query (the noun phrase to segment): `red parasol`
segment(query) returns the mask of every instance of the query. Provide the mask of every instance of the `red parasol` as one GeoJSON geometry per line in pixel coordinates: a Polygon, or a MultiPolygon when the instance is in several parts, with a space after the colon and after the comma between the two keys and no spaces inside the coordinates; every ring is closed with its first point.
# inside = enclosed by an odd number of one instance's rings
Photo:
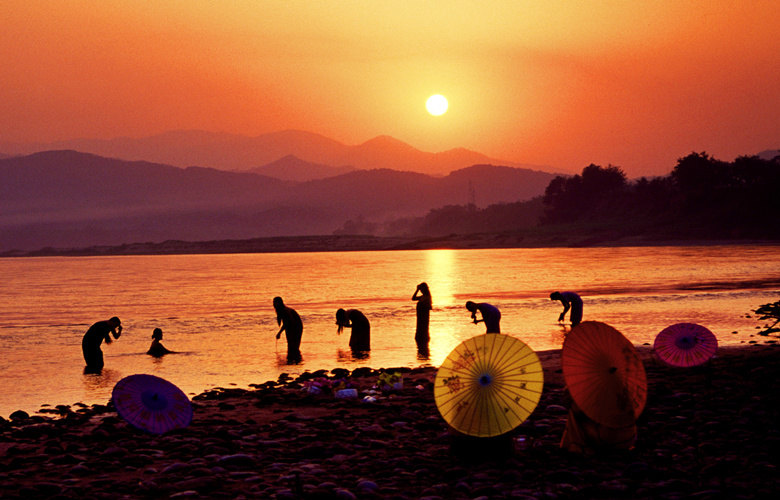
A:
{"type": "Polygon", "coordinates": [[[691,367],[703,364],[713,357],[718,347],[717,338],[710,330],[700,325],[692,323],[677,323],[662,330],[657,336],[654,342],[654,349],[659,358],[669,365],[677,367],[691,367]]]}
{"type": "Polygon", "coordinates": [[[645,371],[641,360],[632,343],[613,327],[600,322],[586,321],[573,328],[567,335],[562,348],[562,360],[564,377],[570,394],[577,405],[589,418],[603,425],[614,428],[633,425],[645,406],[647,394],[647,384],[645,371]]]}
{"type": "Polygon", "coordinates": [[[132,425],[142,430],[159,435],[173,429],[187,427],[192,419],[193,412],[191,404],[186,395],[175,385],[159,377],[143,374],[136,374],[124,378],[115,385],[112,394],[112,399],[119,415],[132,425]]]}

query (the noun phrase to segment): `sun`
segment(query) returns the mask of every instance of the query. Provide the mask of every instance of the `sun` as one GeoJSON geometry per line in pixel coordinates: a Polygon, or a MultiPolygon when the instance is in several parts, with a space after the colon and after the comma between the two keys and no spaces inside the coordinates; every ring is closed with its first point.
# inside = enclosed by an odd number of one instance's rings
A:
{"type": "Polygon", "coordinates": [[[430,114],[435,116],[439,116],[443,114],[447,111],[448,107],[448,103],[447,98],[440,94],[436,94],[429,97],[426,102],[426,108],[430,114]]]}

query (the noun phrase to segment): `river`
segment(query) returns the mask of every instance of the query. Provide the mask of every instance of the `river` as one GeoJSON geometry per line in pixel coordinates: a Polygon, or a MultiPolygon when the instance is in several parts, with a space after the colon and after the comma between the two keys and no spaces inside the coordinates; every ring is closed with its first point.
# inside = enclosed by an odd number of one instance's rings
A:
{"type": "Polygon", "coordinates": [[[760,323],[750,312],[760,305],[780,299],[780,246],[719,246],[445,250],[141,256],[0,258],[0,350],[0,416],[19,409],[34,413],[44,404],[106,403],[117,380],[134,373],[150,373],[168,379],[192,395],[214,387],[242,387],[277,379],[280,373],[296,374],[317,369],[438,365],[460,341],[485,332],[483,324],[473,325],[464,304],[467,300],[492,303],[502,310],[501,331],[518,337],[536,350],[560,349],[565,331],[556,321],[563,306],[548,299],[551,291],[576,291],[584,298],[584,319],[608,322],[637,345],[650,344],[661,329],[676,322],[696,322],[713,330],[722,346],[765,341],[755,334],[760,323]],[[80,340],[91,323],[118,315],[125,327],[119,340],[103,347],[106,367],[101,375],[84,375],[80,340]],[[274,340],[278,328],[271,300],[278,295],[299,312],[304,322],[301,364],[287,366],[285,340],[274,340]],[[368,358],[354,358],[348,347],[349,330],[338,336],[334,312],[341,307],[360,309],[371,320],[372,349],[368,358]],[[420,281],[428,282],[433,298],[429,355],[420,355],[414,342],[415,310],[411,297],[420,281]],[[145,354],[156,326],[164,331],[163,345],[178,352],[158,359],[145,354]]]}

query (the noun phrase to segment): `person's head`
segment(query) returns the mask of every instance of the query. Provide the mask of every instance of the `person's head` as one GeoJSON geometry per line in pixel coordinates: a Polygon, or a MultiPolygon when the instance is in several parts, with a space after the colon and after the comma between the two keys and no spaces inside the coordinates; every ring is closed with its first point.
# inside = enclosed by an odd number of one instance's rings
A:
{"type": "Polygon", "coordinates": [[[418,285],[418,289],[424,294],[422,295],[430,295],[430,291],[428,286],[426,282],[423,282],[418,285]]]}
{"type": "Polygon", "coordinates": [[[561,300],[562,298],[562,296],[560,292],[557,291],[550,294],[550,299],[553,300],[561,300]]]}
{"type": "Polygon", "coordinates": [[[108,322],[114,332],[113,334],[114,338],[119,338],[122,332],[122,326],[120,321],[118,317],[114,316],[108,320],[108,322]]]}
{"type": "Polygon", "coordinates": [[[158,340],[162,340],[163,336],[163,333],[161,329],[159,328],[155,328],[153,331],[152,338],[158,340]]]}
{"type": "Polygon", "coordinates": [[[285,307],[284,303],[281,297],[278,296],[273,298],[273,305],[276,310],[278,311],[283,308],[285,307]]]}
{"type": "Polygon", "coordinates": [[[338,332],[339,334],[343,332],[344,325],[347,323],[347,316],[346,312],[343,308],[339,308],[336,313],[336,323],[338,326],[338,332]]]}
{"type": "Polygon", "coordinates": [[[466,309],[473,313],[476,312],[477,308],[477,304],[472,301],[467,301],[465,305],[466,309]]]}

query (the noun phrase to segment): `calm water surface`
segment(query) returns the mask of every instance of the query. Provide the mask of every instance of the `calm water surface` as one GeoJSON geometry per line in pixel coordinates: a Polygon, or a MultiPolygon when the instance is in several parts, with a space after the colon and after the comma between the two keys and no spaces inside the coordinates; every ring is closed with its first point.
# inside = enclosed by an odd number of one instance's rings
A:
{"type": "Polygon", "coordinates": [[[501,331],[517,336],[536,350],[560,349],[564,333],[556,321],[562,307],[548,298],[551,291],[577,290],[585,300],[584,319],[608,322],[637,344],[651,343],[659,331],[670,324],[684,321],[702,323],[714,332],[723,346],[765,340],[754,335],[759,322],[746,316],[759,305],[780,299],[780,246],[717,246],[561,249],[441,250],[369,252],[0,259],[0,350],[0,416],[18,409],[34,412],[43,404],[106,403],[117,380],[134,373],[151,373],[170,380],[192,395],[214,387],[244,386],[278,378],[278,374],[357,366],[385,367],[437,365],[462,340],[484,332],[484,326],[470,324],[465,300],[492,302],[502,311],[501,331]],[[121,339],[103,347],[106,366],[102,375],[84,375],[80,341],[89,324],[117,315],[125,326],[121,339]],[[286,343],[274,338],[278,329],[271,300],[277,294],[300,313],[304,322],[301,365],[286,365],[286,343]],[[338,307],[362,309],[372,324],[372,350],[368,359],[353,359],[348,346],[349,332],[336,334],[335,312],[338,307]],[[420,280],[429,283],[434,300],[429,357],[420,357],[414,342],[415,311],[411,296],[420,280]],[[165,347],[179,352],[157,360],[146,355],[154,327],[163,328],[165,347]]]}

